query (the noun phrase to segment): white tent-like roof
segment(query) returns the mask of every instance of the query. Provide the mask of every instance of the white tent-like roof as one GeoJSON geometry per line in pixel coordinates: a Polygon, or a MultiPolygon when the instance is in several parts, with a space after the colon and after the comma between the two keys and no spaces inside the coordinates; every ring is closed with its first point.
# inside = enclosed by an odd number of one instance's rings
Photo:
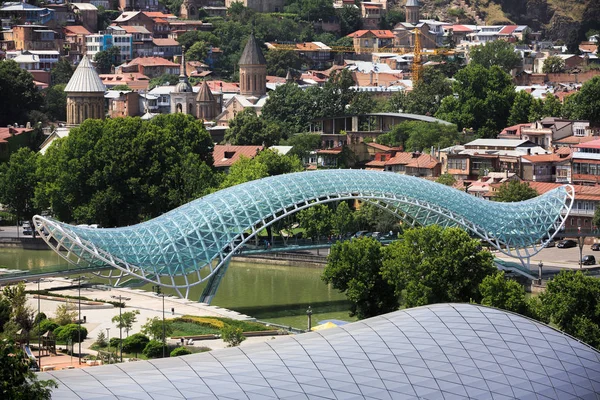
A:
{"type": "Polygon", "coordinates": [[[73,75],[65,88],[65,92],[70,93],[78,92],[79,93],[103,93],[106,91],[106,87],[102,82],[98,74],[89,60],[86,55],[84,55],[73,75]]]}

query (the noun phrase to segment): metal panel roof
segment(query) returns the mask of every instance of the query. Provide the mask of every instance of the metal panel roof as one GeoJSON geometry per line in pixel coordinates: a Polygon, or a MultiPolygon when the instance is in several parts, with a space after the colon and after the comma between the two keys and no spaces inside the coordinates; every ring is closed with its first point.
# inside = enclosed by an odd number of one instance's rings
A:
{"type": "Polygon", "coordinates": [[[84,55],[70,80],[64,90],[65,92],[92,93],[103,93],[107,90],[105,86],[86,55],[84,55]]]}
{"type": "Polygon", "coordinates": [[[437,304],[398,311],[334,328],[297,335],[281,337],[261,343],[177,357],[108,365],[89,368],[40,373],[40,379],[55,379],[59,387],[53,390],[52,398],[61,400],[100,399],[273,399],[499,399],[590,399],[600,397],[600,352],[553,328],[516,314],[472,304],[437,304]]]}

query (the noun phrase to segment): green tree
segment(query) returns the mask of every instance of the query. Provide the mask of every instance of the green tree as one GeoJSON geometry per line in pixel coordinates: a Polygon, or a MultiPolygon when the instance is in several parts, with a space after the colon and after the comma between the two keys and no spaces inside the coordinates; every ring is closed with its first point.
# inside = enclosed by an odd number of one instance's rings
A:
{"type": "Polygon", "coordinates": [[[542,72],[546,74],[553,73],[561,73],[565,71],[565,62],[561,57],[557,56],[550,56],[545,59],[543,63],[542,72]]]}
{"type": "Polygon", "coordinates": [[[293,155],[297,156],[300,160],[304,160],[305,157],[309,155],[310,152],[319,149],[321,146],[321,137],[319,134],[305,133],[301,133],[292,136],[288,139],[282,143],[289,146],[293,146],[288,155],[293,155]]]}
{"type": "Polygon", "coordinates": [[[85,327],[78,324],[67,324],[59,327],[54,330],[54,334],[57,341],[65,343],[69,341],[69,340],[73,343],[79,343],[80,339],[82,341],[86,339],[88,332],[85,327]]]}
{"type": "Polygon", "coordinates": [[[447,186],[453,186],[456,182],[456,180],[453,175],[452,175],[448,173],[445,173],[441,175],[436,179],[436,182],[447,186]]]}
{"type": "Polygon", "coordinates": [[[132,91],[132,89],[126,84],[121,84],[112,87],[111,90],[116,91],[132,91]]]}
{"type": "Polygon", "coordinates": [[[116,324],[116,329],[125,329],[127,337],[129,335],[129,331],[131,330],[134,323],[137,322],[137,317],[140,313],[139,310],[131,310],[133,311],[122,312],[121,315],[117,315],[112,318],[112,322],[116,324]]]}
{"type": "Polygon", "coordinates": [[[44,91],[44,105],[43,110],[50,119],[54,121],[66,121],[67,95],[64,90],[67,84],[57,84],[50,87],[44,91]]]}
{"type": "Polygon", "coordinates": [[[538,196],[537,191],[533,188],[526,182],[521,182],[517,180],[510,180],[512,181],[505,182],[499,187],[494,198],[494,200],[501,202],[517,202],[527,200],[538,196]]]}
{"type": "Polygon", "coordinates": [[[542,117],[557,117],[562,115],[562,104],[560,100],[555,96],[551,94],[547,94],[546,98],[544,99],[542,111],[542,117]]]}
{"type": "Polygon", "coordinates": [[[152,78],[149,83],[149,87],[148,89],[150,90],[158,86],[160,86],[172,84],[176,84],[177,83],[179,79],[178,75],[172,74],[164,74],[160,76],[155,78],[152,78]]]}
{"type": "Polygon", "coordinates": [[[494,66],[497,66],[507,73],[521,65],[522,60],[516,52],[514,46],[508,42],[503,40],[496,40],[471,48],[470,53],[471,64],[475,64],[483,66],[485,68],[490,68],[494,66]]]}
{"type": "Polygon", "coordinates": [[[377,137],[377,143],[383,144],[389,146],[403,146],[406,151],[428,151],[432,146],[443,148],[456,144],[459,140],[459,135],[455,125],[451,125],[418,121],[405,121],[396,125],[388,132],[377,137]]]}
{"type": "Polygon", "coordinates": [[[436,113],[436,117],[456,124],[459,131],[465,128],[472,128],[482,137],[495,137],[506,125],[515,96],[515,90],[511,76],[504,72],[497,66],[493,66],[489,69],[477,64],[472,63],[456,73],[453,88],[455,95],[444,98],[440,107],[436,113]]]}
{"type": "Polygon", "coordinates": [[[535,100],[532,95],[523,90],[516,93],[515,99],[513,104],[510,110],[510,114],[507,123],[510,126],[528,122],[532,121],[530,120],[532,105],[535,100]]]}
{"type": "Polygon", "coordinates": [[[52,208],[54,215],[64,221],[74,221],[99,224],[110,227],[128,225],[155,217],[201,196],[217,185],[215,172],[211,169],[213,142],[202,123],[191,116],[179,113],[158,116],[149,121],[131,117],[106,120],[87,120],[78,127],[71,130],[68,137],[56,141],[39,161],[38,170],[40,182],[36,189],[36,202],[42,208],[52,208]]]}
{"type": "Polygon", "coordinates": [[[364,237],[350,241],[338,242],[332,246],[322,278],[327,283],[344,293],[351,304],[350,315],[355,315],[360,319],[367,318],[396,310],[399,306],[398,297],[394,292],[395,287],[384,280],[381,274],[382,266],[382,245],[373,238],[364,237]]]}
{"type": "Polygon", "coordinates": [[[171,357],[175,357],[191,354],[193,353],[188,349],[187,348],[182,346],[183,347],[178,347],[171,351],[170,356],[171,357]]]}
{"type": "Polygon", "coordinates": [[[225,133],[225,141],[234,145],[264,145],[268,147],[278,143],[281,137],[281,131],[279,127],[276,123],[269,122],[257,115],[255,110],[251,108],[247,108],[237,114],[229,123],[229,128],[225,133]]]}
{"type": "Polygon", "coordinates": [[[72,302],[68,301],[64,303],[59,305],[58,305],[55,311],[54,321],[59,325],[66,325],[71,323],[77,318],[78,314],[75,306],[72,302]]]}
{"type": "MultiPolygon", "coordinates": [[[[139,353],[143,352],[149,342],[150,341],[148,337],[140,333],[137,333],[127,337],[123,342],[123,351],[130,353],[134,353],[137,359],[139,353]]],[[[162,353],[162,342],[161,344],[161,355],[162,353]]]]}
{"type": "Polygon", "coordinates": [[[230,325],[226,325],[220,330],[221,335],[221,339],[229,346],[226,347],[236,347],[240,345],[247,338],[243,334],[242,328],[237,327],[230,325]]]}
{"type": "Polygon", "coordinates": [[[39,109],[42,104],[42,98],[33,81],[33,76],[28,71],[21,69],[17,63],[13,60],[5,60],[0,63],[0,92],[4,94],[0,98],[0,125],[5,127],[9,124],[19,123],[24,125],[27,120],[30,111],[39,109]]]}
{"type": "Polygon", "coordinates": [[[68,58],[62,57],[53,67],[51,71],[51,75],[52,85],[67,84],[72,76],[75,69],[73,65],[68,58]]]}
{"type": "Polygon", "coordinates": [[[197,41],[189,47],[185,54],[186,56],[186,60],[193,61],[204,61],[208,55],[209,45],[203,41],[197,41]]]}
{"type": "Polygon", "coordinates": [[[162,341],[164,331],[165,339],[173,333],[173,329],[171,321],[167,320],[163,321],[160,317],[154,317],[152,318],[148,318],[146,324],[143,325],[141,331],[145,335],[150,337],[156,341],[160,340],[162,341]]]}
{"type": "Polygon", "coordinates": [[[97,336],[96,340],[95,345],[99,347],[105,347],[107,344],[106,336],[103,330],[100,330],[100,331],[97,336]]]}
{"type": "Polygon", "coordinates": [[[181,15],[180,14],[180,9],[183,2],[183,0],[159,0],[159,2],[168,12],[177,16],[181,15]]]}
{"type": "Polygon", "coordinates": [[[347,106],[352,102],[357,92],[351,88],[355,83],[349,70],[345,69],[333,72],[325,84],[323,88],[311,88],[307,90],[308,95],[312,97],[316,103],[312,105],[316,111],[315,118],[322,117],[327,117],[345,115],[347,106]]]}
{"type": "MultiPolygon", "coordinates": [[[[42,321],[41,321],[39,325],[39,333],[42,335],[49,331],[53,332],[55,329],[59,327],[59,324],[54,321],[50,319],[46,319],[42,321]]],[[[71,322],[70,320],[69,323],[71,322]]]]}
{"type": "Polygon", "coordinates": [[[0,203],[5,205],[11,212],[15,213],[18,219],[30,220],[40,210],[35,205],[33,200],[36,186],[38,182],[37,173],[37,164],[38,154],[26,148],[22,148],[11,155],[8,163],[4,164],[0,164],[0,203]]]}
{"type": "Polygon", "coordinates": [[[596,207],[594,213],[592,221],[592,225],[597,228],[600,228],[600,207],[596,207]]]}
{"type": "Polygon", "coordinates": [[[143,354],[148,358],[162,358],[163,352],[163,343],[159,341],[155,340],[150,340],[147,344],[143,351],[143,354]]]}
{"type": "Polygon", "coordinates": [[[482,281],[479,287],[481,295],[481,304],[503,309],[525,315],[527,315],[527,304],[525,295],[525,291],[522,285],[515,281],[506,277],[504,271],[499,271],[494,274],[486,276],[482,281]]]}
{"type": "MultiPolygon", "coordinates": [[[[287,83],[277,87],[274,91],[270,92],[269,96],[261,112],[261,117],[267,121],[276,123],[280,126],[282,130],[290,133],[307,132],[310,123],[315,117],[314,103],[315,99],[311,96],[309,92],[302,90],[296,83],[287,83]]],[[[287,135],[291,138],[293,136],[287,135]]]]}
{"type": "Polygon", "coordinates": [[[441,302],[464,302],[480,300],[479,285],[483,279],[494,272],[493,257],[489,251],[481,249],[479,241],[473,239],[461,228],[442,228],[436,225],[426,227],[406,230],[402,235],[400,240],[392,243],[384,249],[382,275],[395,289],[396,296],[401,296],[405,307],[412,307],[441,302]]]}
{"type": "Polygon", "coordinates": [[[347,115],[362,115],[374,112],[377,103],[371,94],[367,92],[358,92],[353,98],[346,109],[347,115]]]}
{"type": "Polygon", "coordinates": [[[27,303],[27,298],[24,282],[17,283],[19,284],[6,286],[2,290],[2,296],[10,303],[10,320],[16,324],[21,329],[27,332],[31,332],[34,326],[33,310],[27,303]]]}
{"type": "Polygon", "coordinates": [[[94,57],[94,61],[96,65],[97,72],[100,74],[107,74],[111,72],[111,68],[117,64],[117,60],[120,54],[119,47],[113,46],[105,50],[99,51],[94,57]]]}
{"type": "Polygon", "coordinates": [[[353,5],[345,5],[340,11],[340,27],[341,35],[345,36],[362,28],[362,21],[360,9],[353,5]]]}
{"type": "Polygon", "coordinates": [[[568,271],[564,270],[547,283],[546,290],[539,296],[545,313],[550,317],[551,322],[557,325],[562,330],[598,348],[600,338],[597,334],[600,324],[600,281],[592,277],[584,275],[581,271],[568,271]]]}
{"type": "Polygon", "coordinates": [[[434,115],[440,107],[443,98],[452,95],[452,90],[450,81],[440,72],[436,69],[431,67],[424,67],[422,73],[422,78],[416,84],[412,91],[407,94],[403,104],[403,108],[405,112],[423,115],[434,115]]]}
{"type": "Polygon", "coordinates": [[[323,204],[318,204],[303,210],[298,213],[298,220],[301,227],[305,229],[306,236],[318,241],[320,237],[329,235],[331,232],[333,227],[332,222],[332,213],[329,207],[323,204]]]}
{"type": "Polygon", "coordinates": [[[351,209],[346,201],[341,201],[337,206],[333,215],[332,216],[332,224],[334,232],[339,235],[343,235],[352,231],[355,225],[354,216],[351,209]]]}
{"type": "Polygon", "coordinates": [[[270,50],[265,53],[265,58],[267,62],[267,74],[270,75],[282,77],[286,76],[289,69],[296,70],[300,70],[302,66],[302,60],[296,51],[290,50],[270,50]]]}
{"type": "Polygon", "coordinates": [[[28,357],[23,352],[20,348],[10,341],[2,340],[0,343],[0,398],[4,399],[19,400],[51,400],[51,390],[57,387],[56,383],[52,380],[38,380],[37,375],[31,371],[28,357]]]}
{"type": "Polygon", "coordinates": [[[220,39],[216,35],[211,32],[201,31],[188,31],[178,35],[177,40],[181,46],[187,48],[185,49],[190,49],[194,43],[199,42],[205,42],[208,46],[219,47],[220,43],[220,39]]]}
{"type": "MultiPolygon", "coordinates": [[[[585,82],[579,92],[568,97],[569,101],[573,101],[572,108],[572,115],[569,117],[576,119],[588,120],[593,123],[600,123],[600,76],[596,76],[586,82],[585,82]]],[[[565,100],[564,108],[568,107],[565,100]]]]}

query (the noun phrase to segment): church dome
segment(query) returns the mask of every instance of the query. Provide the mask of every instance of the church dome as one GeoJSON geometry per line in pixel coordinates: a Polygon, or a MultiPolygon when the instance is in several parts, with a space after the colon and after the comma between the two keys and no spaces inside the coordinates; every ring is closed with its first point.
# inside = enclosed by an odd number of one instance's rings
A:
{"type": "Polygon", "coordinates": [[[187,79],[183,80],[180,79],[179,83],[175,86],[175,92],[180,93],[189,93],[193,92],[192,86],[191,85],[187,79]]]}
{"type": "Polygon", "coordinates": [[[103,93],[107,90],[105,86],[86,55],[84,55],[78,66],[69,81],[64,90],[66,93],[103,93]]]}

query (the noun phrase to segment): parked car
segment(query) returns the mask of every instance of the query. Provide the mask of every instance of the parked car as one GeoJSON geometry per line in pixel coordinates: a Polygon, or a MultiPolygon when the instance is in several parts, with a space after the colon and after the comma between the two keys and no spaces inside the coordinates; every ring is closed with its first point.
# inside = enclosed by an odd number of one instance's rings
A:
{"type": "Polygon", "coordinates": [[[33,231],[32,231],[31,227],[27,227],[23,229],[23,235],[25,235],[29,236],[33,235],[33,231]]]}
{"type": "Polygon", "coordinates": [[[356,232],[354,236],[355,238],[359,238],[364,236],[369,232],[367,231],[360,231],[356,232]]]}
{"type": "Polygon", "coordinates": [[[594,251],[600,251],[600,243],[594,243],[593,245],[592,243],[591,250],[594,251]]]}
{"type": "Polygon", "coordinates": [[[546,248],[555,247],[556,245],[555,241],[553,240],[551,240],[543,246],[546,248]]]}
{"type": "Polygon", "coordinates": [[[596,263],[595,257],[592,255],[584,255],[582,259],[582,264],[585,265],[595,265],[596,263]]]}
{"type": "Polygon", "coordinates": [[[566,240],[562,240],[557,243],[557,247],[560,248],[572,248],[577,246],[577,242],[573,240],[567,239],[566,240]]]}

